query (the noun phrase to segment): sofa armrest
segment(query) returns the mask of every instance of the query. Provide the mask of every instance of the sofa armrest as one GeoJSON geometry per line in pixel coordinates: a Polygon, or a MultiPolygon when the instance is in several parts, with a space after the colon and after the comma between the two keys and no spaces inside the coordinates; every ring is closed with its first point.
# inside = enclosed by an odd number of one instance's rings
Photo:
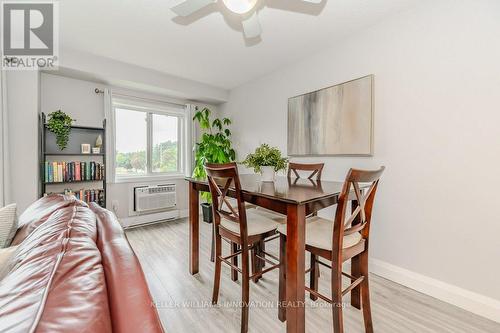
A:
{"type": "Polygon", "coordinates": [[[90,207],[96,215],[98,236],[97,245],[101,253],[107,286],[113,332],[126,333],[144,332],[157,333],[164,332],[161,322],[149,291],[145,277],[137,257],[131,247],[121,226],[113,213],[93,203],[90,207]]]}

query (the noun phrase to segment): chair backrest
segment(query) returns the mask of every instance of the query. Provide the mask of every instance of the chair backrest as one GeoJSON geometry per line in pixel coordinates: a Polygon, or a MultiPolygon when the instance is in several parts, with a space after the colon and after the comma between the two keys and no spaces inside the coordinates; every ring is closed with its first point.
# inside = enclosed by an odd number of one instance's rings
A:
{"type": "Polygon", "coordinates": [[[299,173],[297,172],[300,171],[311,171],[311,174],[306,178],[311,179],[316,175],[316,180],[321,180],[321,177],[322,171],[324,167],[324,163],[309,164],[297,163],[290,162],[289,165],[288,169],[288,173],[287,175],[290,179],[292,175],[292,171],[295,174],[296,178],[301,178],[299,173]]]}
{"type": "Polygon", "coordinates": [[[379,180],[386,167],[382,167],[377,170],[366,170],[350,169],[346,177],[339,199],[336,211],[335,218],[333,236],[333,256],[334,260],[341,260],[343,237],[360,231],[362,237],[366,242],[366,246],[368,246],[369,232],[375,195],[378,187],[379,180]],[[353,206],[349,217],[346,216],[347,204],[352,196],[352,191],[358,204],[353,206]],[[369,184],[367,188],[361,189],[360,183],[369,184]]]}
{"type": "Polygon", "coordinates": [[[238,223],[240,227],[240,234],[243,239],[247,239],[247,228],[246,209],[241,194],[241,186],[236,163],[216,164],[206,163],[205,168],[207,175],[211,196],[212,194],[212,203],[214,219],[214,224],[218,227],[222,218],[238,223]],[[237,203],[236,207],[228,199],[228,195],[231,185],[233,185],[232,191],[234,190],[237,203]]]}

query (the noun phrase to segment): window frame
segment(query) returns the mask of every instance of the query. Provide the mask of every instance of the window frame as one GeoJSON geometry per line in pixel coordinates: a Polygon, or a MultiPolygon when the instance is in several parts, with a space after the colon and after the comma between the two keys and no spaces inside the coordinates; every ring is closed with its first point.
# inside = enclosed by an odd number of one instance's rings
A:
{"type": "Polygon", "coordinates": [[[186,173],[188,164],[187,157],[190,144],[189,142],[187,109],[185,105],[147,101],[141,99],[120,97],[113,96],[111,104],[111,108],[113,113],[115,132],[116,130],[116,109],[122,109],[142,112],[146,112],[146,174],[141,174],[121,175],[116,173],[116,131],[115,134],[113,151],[114,177],[116,183],[141,181],[150,181],[183,178],[186,173]],[[152,160],[153,146],[153,115],[177,117],[177,138],[178,142],[177,157],[177,170],[170,172],[153,172],[152,160]]]}

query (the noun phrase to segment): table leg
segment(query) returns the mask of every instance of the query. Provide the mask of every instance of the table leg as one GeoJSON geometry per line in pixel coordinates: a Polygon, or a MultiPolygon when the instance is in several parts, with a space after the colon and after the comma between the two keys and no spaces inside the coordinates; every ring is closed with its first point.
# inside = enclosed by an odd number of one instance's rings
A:
{"type": "MultiPolygon", "coordinates": [[[[357,309],[361,309],[361,304],[360,285],[359,285],[353,289],[350,294],[351,300],[351,306],[357,309]]],[[[356,278],[360,276],[360,260],[359,256],[354,256],[356,257],[351,258],[351,275],[356,278]]],[[[352,212],[359,206],[357,200],[352,200],[351,205],[352,212]]],[[[352,225],[359,224],[360,222],[360,214],[353,220],[352,225]]]]}
{"type": "Polygon", "coordinates": [[[279,274],[279,296],[278,313],[278,317],[281,322],[285,322],[286,318],[286,308],[285,304],[286,300],[286,236],[280,234],[280,242],[279,247],[280,245],[279,257],[280,261],[279,274]]]}
{"type": "Polygon", "coordinates": [[[287,208],[287,231],[286,254],[287,259],[286,266],[286,307],[287,333],[305,333],[305,207],[301,205],[297,205],[289,204],[287,208]]]}
{"type": "Polygon", "coordinates": [[[191,183],[189,191],[189,272],[193,275],[199,272],[199,191],[196,189],[195,184],[191,183]]]}

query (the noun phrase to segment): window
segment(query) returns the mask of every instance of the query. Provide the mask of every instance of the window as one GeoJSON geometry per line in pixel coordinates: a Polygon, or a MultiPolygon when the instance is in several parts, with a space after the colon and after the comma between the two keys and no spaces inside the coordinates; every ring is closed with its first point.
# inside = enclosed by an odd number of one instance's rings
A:
{"type": "Polygon", "coordinates": [[[180,170],[179,161],[179,154],[180,150],[178,146],[179,126],[179,118],[175,116],[155,114],[152,114],[152,172],[175,172],[180,170]]]}
{"type": "Polygon", "coordinates": [[[185,140],[186,123],[185,110],[180,105],[178,108],[172,107],[168,104],[162,104],[139,102],[135,100],[114,99],[113,104],[115,123],[115,175],[117,179],[138,178],[184,174],[187,140],[185,140]]]}
{"type": "Polygon", "coordinates": [[[116,157],[115,164],[117,176],[130,175],[145,175],[147,172],[146,164],[147,165],[147,112],[135,111],[123,108],[115,108],[116,132],[116,157]]]}

